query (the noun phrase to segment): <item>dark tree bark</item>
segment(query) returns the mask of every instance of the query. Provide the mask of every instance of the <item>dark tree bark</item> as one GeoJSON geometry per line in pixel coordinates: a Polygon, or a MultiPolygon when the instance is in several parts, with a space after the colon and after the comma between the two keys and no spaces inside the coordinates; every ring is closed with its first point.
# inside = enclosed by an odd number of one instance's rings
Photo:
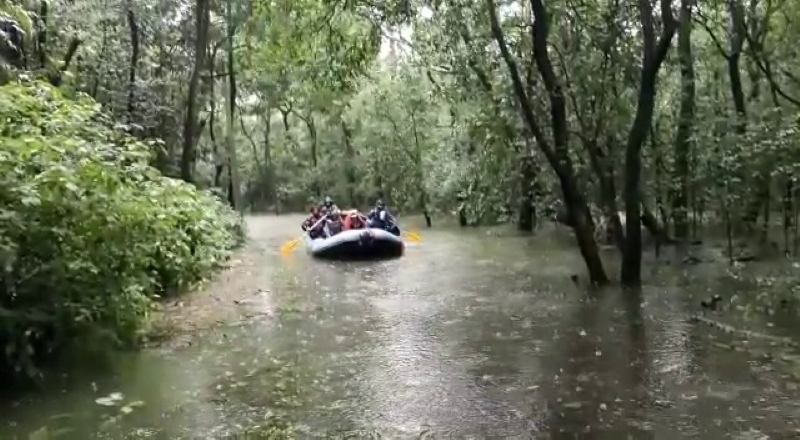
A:
{"type": "Polygon", "coordinates": [[[39,64],[39,68],[44,69],[48,68],[47,57],[47,47],[49,10],[49,4],[47,0],[41,0],[40,3],[39,18],[41,25],[37,35],[37,44],[36,51],[39,64]]]}
{"type": "MultiPolygon", "coordinates": [[[[247,127],[244,120],[244,113],[241,108],[238,108],[240,117],[239,118],[240,122],[240,126],[242,133],[251,145],[251,147],[256,165],[256,168],[260,176],[263,176],[265,171],[263,167],[261,162],[259,149],[257,144],[254,139],[247,127]]],[[[259,195],[264,195],[260,193],[259,195]]]]}
{"type": "MultiPolygon", "coordinates": [[[[240,188],[241,182],[239,174],[239,167],[237,153],[234,143],[234,124],[236,104],[238,94],[236,73],[235,66],[234,40],[235,34],[235,23],[233,19],[233,9],[232,0],[227,0],[226,5],[226,20],[227,24],[226,29],[227,74],[228,84],[227,92],[226,125],[226,148],[228,167],[230,182],[229,189],[231,206],[240,213],[244,211],[244,205],[242,200],[240,188]]],[[[205,24],[206,40],[208,31],[208,19],[205,24]]]]}
{"type": "Polygon", "coordinates": [[[281,209],[281,205],[280,194],[272,157],[271,148],[271,116],[272,108],[271,104],[267,102],[265,111],[263,115],[264,130],[263,135],[263,150],[265,167],[268,174],[267,179],[271,189],[272,202],[274,203],[275,214],[279,216],[281,209]]]}
{"type": "Polygon", "coordinates": [[[727,0],[728,5],[730,25],[729,44],[729,50],[726,58],[727,62],[730,85],[733,102],[737,117],[737,132],[743,134],[746,129],[746,119],[747,115],[745,99],[742,83],[740,66],[740,62],[743,46],[745,40],[746,32],[743,7],[740,0],[727,0]]]}
{"type": "Polygon", "coordinates": [[[349,202],[351,207],[355,207],[359,205],[355,195],[355,189],[357,185],[357,181],[356,170],[353,162],[355,159],[354,149],[352,145],[352,132],[345,121],[341,118],[340,123],[342,130],[345,147],[345,155],[346,159],[345,168],[345,177],[347,184],[347,190],[349,202]]]}
{"type": "Polygon", "coordinates": [[[216,132],[216,118],[217,114],[216,103],[215,76],[218,47],[215,45],[208,58],[209,85],[209,135],[212,146],[212,153],[214,157],[214,175],[213,186],[216,188],[222,188],[222,176],[224,171],[225,165],[217,139],[216,132]]]}
{"type": "Polygon", "coordinates": [[[63,77],[63,73],[67,71],[71,65],[71,63],[75,56],[82,42],[79,38],[73,37],[70,41],[60,68],[50,73],[49,77],[49,81],[53,86],[58,87],[61,85],[63,77]]]}
{"type": "MultiPolygon", "coordinates": [[[[318,168],[318,136],[317,127],[314,119],[314,115],[310,112],[307,116],[303,115],[298,112],[294,112],[306,125],[311,141],[310,157],[314,171],[318,168]]],[[[316,178],[312,183],[312,193],[318,198],[322,197],[319,182],[316,178]]],[[[317,176],[317,172],[313,175],[317,176]]]]}
{"type": "Polygon", "coordinates": [[[139,32],[138,26],[136,21],[136,17],[131,5],[129,3],[127,13],[127,20],[129,28],[131,43],[131,52],[129,69],[127,107],[128,124],[134,122],[135,101],[136,81],[137,69],[140,55],[139,32]]]}
{"type": "Polygon", "coordinates": [[[289,120],[289,116],[292,111],[292,106],[290,102],[286,107],[280,106],[278,109],[281,114],[284,130],[284,134],[288,133],[290,129],[289,120]]]}
{"type": "Polygon", "coordinates": [[[549,141],[536,118],[516,62],[507,45],[498,17],[494,0],[486,0],[490,21],[492,36],[498,45],[511,77],[515,94],[521,108],[522,115],[528,128],[535,138],[538,146],[555,172],[559,180],[562,193],[582,256],[586,264],[591,282],[598,285],[608,284],[608,281],[594,236],[594,226],[588,206],[584,196],[580,191],[568,147],[568,132],[565,101],[562,88],[555,74],[548,52],[547,44],[549,21],[547,10],[541,0],[531,0],[532,10],[535,18],[532,29],[534,58],[540,75],[547,90],[550,103],[551,126],[553,134],[553,146],[549,141]]]}
{"type": "Polygon", "coordinates": [[[181,178],[187,182],[194,183],[194,169],[196,158],[196,141],[198,109],[197,102],[200,77],[201,72],[205,65],[205,56],[207,48],[209,23],[209,0],[197,0],[195,11],[195,27],[196,31],[195,48],[195,61],[192,71],[189,84],[186,105],[186,111],[183,130],[183,142],[181,158],[181,178]]]}
{"type": "Polygon", "coordinates": [[[532,155],[528,154],[521,158],[520,163],[520,196],[518,210],[518,221],[517,226],[518,230],[525,232],[532,232],[535,226],[535,222],[536,214],[535,210],[536,194],[536,182],[535,163],[532,155]]]}
{"type": "Polygon", "coordinates": [[[428,210],[427,202],[428,198],[424,185],[423,178],[424,180],[422,154],[422,148],[420,143],[419,134],[416,122],[416,118],[413,111],[409,113],[411,119],[415,145],[413,157],[418,173],[417,177],[419,186],[418,191],[418,205],[425,219],[426,225],[428,228],[432,227],[432,219],[428,210]]]}
{"type": "Polygon", "coordinates": [[[689,167],[692,145],[692,134],[694,130],[695,106],[695,98],[696,90],[691,36],[692,28],[692,0],[682,0],[679,18],[678,45],[678,55],[680,67],[681,91],[679,118],[674,148],[674,162],[673,185],[677,184],[677,188],[673,188],[672,201],[672,212],[675,228],[675,238],[683,242],[689,239],[688,205],[689,191],[689,167]]]}
{"type": "Polygon", "coordinates": [[[662,31],[660,36],[656,38],[651,0],[638,0],[643,38],[643,49],[641,79],[636,113],[627,139],[625,159],[625,177],[624,181],[626,224],[625,244],[621,269],[621,282],[628,287],[638,287],[641,283],[641,256],[642,252],[640,183],[641,179],[641,151],[651,125],[657,91],[657,79],[659,70],[668,52],[677,27],[672,13],[670,0],[661,0],[661,11],[662,31]]]}

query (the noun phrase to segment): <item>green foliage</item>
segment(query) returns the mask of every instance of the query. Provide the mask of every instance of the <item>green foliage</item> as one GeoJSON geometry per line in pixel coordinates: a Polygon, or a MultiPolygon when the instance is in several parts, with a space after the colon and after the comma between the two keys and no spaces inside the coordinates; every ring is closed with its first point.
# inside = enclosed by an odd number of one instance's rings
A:
{"type": "Polygon", "coordinates": [[[29,13],[20,5],[8,0],[0,0],[0,18],[13,20],[19,28],[24,34],[26,38],[30,38],[33,34],[34,27],[29,13]]]}
{"type": "Polygon", "coordinates": [[[0,0],[0,85],[4,84],[10,79],[12,71],[16,70],[12,67],[18,62],[26,41],[30,41],[33,31],[33,26],[30,16],[27,11],[19,5],[13,4],[7,0],[0,0]]]}
{"type": "Polygon", "coordinates": [[[0,345],[4,350],[2,369],[32,375],[43,357],[73,342],[99,337],[115,344],[135,344],[146,324],[156,295],[172,294],[202,279],[228,257],[228,252],[244,238],[240,219],[212,196],[182,182],[164,177],[147,164],[153,147],[108,127],[108,121],[92,99],[66,100],[58,90],[44,84],[7,85],[0,89],[0,145],[0,207],[0,263],[4,269],[0,297],[0,345]]]}
{"type": "MultiPolygon", "coordinates": [[[[245,202],[251,210],[303,211],[312,200],[328,193],[341,203],[365,207],[381,192],[394,209],[449,215],[458,212],[468,224],[488,224],[517,219],[530,203],[542,217],[560,196],[560,184],[521,113],[506,63],[490,30],[487,2],[475,0],[384,2],[312,0],[244,1],[210,2],[209,61],[200,74],[195,183],[226,193],[229,183],[222,96],[229,72],[226,33],[233,31],[233,58],[237,95],[233,137],[245,202]]],[[[690,210],[699,216],[729,214],[739,217],[767,198],[774,209],[794,209],[780,198],[797,169],[797,124],[800,58],[791,43],[800,31],[795,19],[798,5],[784,0],[737,2],[710,1],[695,7],[691,37],[697,106],[690,135],[690,210]],[[748,34],[737,65],[746,107],[743,125],[733,109],[728,50],[732,3],[742,3],[748,34]]],[[[120,0],[52,2],[45,55],[54,60],[64,59],[69,42],[78,39],[81,44],[60,89],[66,94],[89,93],[115,121],[124,121],[133,135],[164,141],[150,146],[154,165],[165,175],[175,175],[183,158],[182,124],[188,99],[187,74],[195,64],[195,2],[187,0],[124,2],[120,0]],[[138,58],[134,62],[131,14],[138,30],[138,58]]],[[[634,121],[640,88],[643,43],[639,9],[620,2],[568,2],[560,0],[545,4],[551,18],[548,47],[556,76],[566,102],[567,146],[579,187],[593,206],[621,208],[626,139],[634,121]],[[614,188],[612,196],[600,197],[604,167],[614,188]]],[[[677,187],[675,149],[682,81],[676,48],[672,48],[660,71],[654,116],[642,154],[644,204],[670,224],[677,187]]],[[[531,2],[495,2],[503,34],[525,84],[535,118],[550,145],[554,142],[548,93],[533,53],[531,2]]],[[[34,37],[26,46],[32,64],[42,55],[34,37]]],[[[16,10],[34,18],[39,9],[34,1],[16,10]]],[[[656,6],[652,22],[663,23],[656,6]]]]}

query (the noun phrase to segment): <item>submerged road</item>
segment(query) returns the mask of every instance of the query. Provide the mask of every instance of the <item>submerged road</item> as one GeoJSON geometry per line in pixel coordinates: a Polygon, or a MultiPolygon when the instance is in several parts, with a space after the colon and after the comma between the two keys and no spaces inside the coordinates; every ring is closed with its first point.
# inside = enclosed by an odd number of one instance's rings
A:
{"type": "Polygon", "coordinates": [[[41,426],[63,431],[65,438],[204,438],[246,433],[277,433],[293,438],[591,438],[722,439],[793,438],[800,435],[800,391],[770,364],[759,362],[750,352],[727,349],[708,335],[712,330],[690,324],[686,319],[692,310],[678,275],[667,274],[644,293],[645,304],[626,304],[621,293],[611,290],[592,300],[569,277],[584,270],[571,241],[548,233],[532,238],[490,236],[480,230],[420,230],[422,243],[410,244],[404,259],[372,263],[329,263],[309,259],[301,245],[288,257],[279,256],[278,247],[297,232],[301,217],[253,217],[248,220],[258,274],[250,274],[253,291],[265,313],[243,322],[194,335],[191,346],[120,356],[112,374],[83,372],[62,389],[51,389],[1,408],[0,438],[23,438],[41,426]]]}

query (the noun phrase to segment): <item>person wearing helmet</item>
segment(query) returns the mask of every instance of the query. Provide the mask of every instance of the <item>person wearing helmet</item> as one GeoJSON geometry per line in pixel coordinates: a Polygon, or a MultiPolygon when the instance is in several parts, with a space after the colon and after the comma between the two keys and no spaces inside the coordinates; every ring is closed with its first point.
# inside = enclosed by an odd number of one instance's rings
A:
{"type": "Polygon", "coordinates": [[[337,210],[339,209],[338,207],[330,196],[326,196],[323,202],[322,206],[326,207],[329,211],[337,210]]]}
{"type": "MultiPolygon", "coordinates": [[[[382,200],[378,199],[374,207],[368,212],[367,217],[367,221],[371,224],[378,216],[380,212],[385,210],[385,206],[382,200]]],[[[373,227],[375,226],[370,226],[373,227]]]]}
{"type": "Polygon", "coordinates": [[[393,216],[387,210],[384,203],[380,198],[376,202],[375,207],[367,214],[367,223],[370,228],[378,228],[388,230],[392,229],[395,223],[393,216]]]}
{"type": "Polygon", "coordinates": [[[341,213],[338,208],[334,208],[328,215],[325,226],[326,230],[326,235],[329,237],[333,236],[341,232],[343,228],[341,213]]]}

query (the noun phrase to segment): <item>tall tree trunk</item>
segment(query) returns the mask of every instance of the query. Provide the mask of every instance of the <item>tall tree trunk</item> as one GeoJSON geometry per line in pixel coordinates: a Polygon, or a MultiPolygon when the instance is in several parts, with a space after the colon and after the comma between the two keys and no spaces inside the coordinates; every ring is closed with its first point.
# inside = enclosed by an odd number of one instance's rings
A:
{"type": "Polygon", "coordinates": [[[314,179],[312,183],[312,192],[317,198],[321,198],[321,189],[317,178],[318,174],[316,171],[318,167],[318,135],[313,113],[309,112],[307,116],[300,114],[300,112],[294,112],[306,125],[311,141],[310,157],[312,164],[312,168],[315,170],[314,175],[314,179]]]}
{"type": "Polygon", "coordinates": [[[234,123],[237,94],[236,74],[235,70],[233,41],[235,34],[235,28],[233,24],[232,9],[232,0],[228,0],[226,10],[227,14],[227,57],[228,83],[226,113],[226,144],[228,159],[228,163],[230,178],[230,196],[233,207],[239,212],[243,212],[244,208],[241,197],[238,158],[236,148],[234,141],[234,123]]]}
{"type": "MultiPolygon", "coordinates": [[[[534,159],[529,146],[526,150],[525,155],[521,158],[519,167],[520,179],[520,193],[518,211],[518,218],[517,229],[524,232],[532,232],[535,225],[535,208],[534,210],[535,196],[536,176],[534,159]]],[[[530,144],[530,140],[527,140],[526,144],[530,144]]]]}
{"type": "Polygon", "coordinates": [[[728,4],[730,26],[729,43],[729,51],[727,57],[727,62],[730,85],[734,108],[737,118],[737,122],[736,126],[738,134],[744,134],[747,114],[745,99],[742,83],[740,67],[740,62],[746,30],[744,16],[744,11],[740,0],[726,0],[728,4]]]}
{"type": "Polygon", "coordinates": [[[250,195],[249,202],[251,208],[259,210],[266,208],[267,202],[267,196],[269,193],[268,180],[269,176],[266,164],[262,165],[261,160],[261,151],[258,145],[246,126],[244,114],[243,110],[239,106],[239,120],[241,131],[250,144],[257,171],[257,177],[254,183],[255,188],[247,189],[250,195]]]}
{"type": "Polygon", "coordinates": [[[136,79],[138,63],[140,54],[139,31],[132,3],[128,2],[127,19],[129,28],[131,43],[131,51],[129,69],[127,107],[128,124],[134,122],[136,79]]]}
{"type": "Polygon", "coordinates": [[[192,70],[188,90],[183,131],[183,142],[181,158],[181,178],[187,182],[194,182],[194,169],[196,158],[196,142],[198,109],[197,98],[201,71],[205,66],[205,56],[207,48],[209,21],[209,0],[197,0],[195,11],[195,26],[196,32],[195,47],[195,60],[192,70]]]}
{"type": "Polygon", "coordinates": [[[653,21],[653,10],[650,0],[638,0],[643,39],[643,49],[641,79],[636,113],[626,142],[624,189],[625,187],[625,202],[626,224],[625,245],[621,270],[621,281],[625,286],[635,287],[641,285],[641,256],[642,252],[640,183],[641,177],[641,150],[651,125],[657,91],[657,79],[660,68],[668,52],[677,27],[672,13],[670,0],[661,0],[661,11],[662,31],[660,36],[656,39],[653,21]]]}
{"type": "Polygon", "coordinates": [[[274,207],[276,215],[280,214],[280,195],[277,178],[273,162],[271,148],[271,116],[272,108],[270,103],[267,103],[265,113],[263,114],[264,134],[264,147],[263,151],[265,167],[268,174],[267,178],[269,185],[270,194],[274,207]]]}
{"type": "Polygon", "coordinates": [[[209,55],[208,63],[209,81],[209,130],[209,135],[212,146],[212,152],[214,159],[214,171],[213,186],[216,188],[222,188],[222,177],[224,170],[226,161],[221,151],[216,134],[216,119],[217,115],[216,98],[217,98],[215,89],[216,79],[216,62],[218,47],[216,44],[209,55]]]}
{"type": "MultiPolygon", "coordinates": [[[[107,20],[101,20],[100,25],[101,29],[100,31],[101,35],[97,59],[94,63],[92,68],[93,72],[92,84],[90,88],[89,94],[94,100],[98,100],[98,94],[103,76],[100,71],[100,67],[105,59],[109,44],[108,43],[108,24],[107,20]]],[[[163,62],[159,62],[155,72],[158,72],[163,68],[163,62]]],[[[160,49],[159,58],[162,58],[164,51],[160,49]]],[[[155,77],[161,77],[157,73],[155,77]]]]}
{"type": "Polygon", "coordinates": [[[413,157],[416,164],[418,185],[418,201],[419,209],[421,210],[428,228],[432,227],[432,219],[428,210],[427,202],[428,198],[426,189],[425,188],[423,163],[422,156],[422,151],[416,119],[414,112],[410,112],[410,116],[412,125],[412,130],[414,138],[414,152],[413,157]]]}
{"type": "Polygon", "coordinates": [[[77,37],[72,37],[69,43],[63,59],[58,68],[54,68],[49,74],[48,77],[49,81],[53,86],[58,87],[61,85],[63,78],[63,74],[69,69],[78,49],[83,41],[77,37]]]}
{"type": "MultiPolygon", "coordinates": [[[[225,159],[221,153],[219,145],[217,141],[215,125],[216,114],[216,110],[212,104],[209,117],[209,135],[212,145],[215,165],[214,168],[215,172],[214,173],[213,186],[216,188],[221,188],[222,184],[222,177],[225,166],[225,159]]],[[[210,97],[213,103],[214,95],[212,90],[210,97]]]]}
{"type": "MultiPolygon", "coordinates": [[[[738,136],[737,142],[744,142],[747,128],[747,110],[741,75],[740,62],[747,31],[744,14],[744,10],[741,0],[726,0],[727,4],[729,21],[728,52],[726,56],[731,94],[736,117],[736,132],[738,136]]],[[[770,176],[766,173],[760,172],[754,176],[753,186],[756,193],[745,208],[744,215],[740,218],[746,227],[751,228],[757,222],[764,200],[768,197],[770,176]]]]}
{"type": "Polygon", "coordinates": [[[345,177],[347,185],[347,193],[348,201],[351,207],[355,207],[358,206],[358,201],[356,200],[355,191],[357,183],[355,164],[354,165],[355,155],[352,143],[352,133],[345,120],[341,118],[340,123],[342,129],[345,146],[345,177]]]}
{"type": "Polygon", "coordinates": [[[494,0],[485,0],[488,8],[492,35],[498,45],[511,77],[516,98],[520,105],[523,117],[528,128],[535,138],[538,145],[559,179],[563,199],[569,215],[583,259],[584,259],[591,282],[598,285],[608,284],[608,281],[594,236],[594,226],[585,196],[580,192],[575,172],[568,148],[568,132],[565,100],[548,53],[549,16],[542,0],[531,0],[531,5],[535,18],[532,30],[534,56],[538,70],[548,92],[554,145],[551,145],[535,116],[532,104],[525,89],[517,64],[507,45],[503,31],[500,25],[494,0]]]}
{"type": "MultiPolygon", "coordinates": [[[[625,236],[622,225],[617,206],[617,193],[614,168],[602,147],[597,144],[597,139],[591,139],[583,143],[589,154],[590,164],[598,179],[600,195],[604,213],[606,220],[610,226],[611,238],[621,253],[624,252],[624,242],[625,236]]],[[[608,135],[606,141],[607,146],[606,151],[613,151],[613,136],[608,135]]]]}
{"type": "Polygon", "coordinates": [[[36,49],[39,66],[40,69],[44,69],[48,68],[47,57],[48,21],[49,21],[49,5],[48,0],[41,0],[40,3],[39,17],[40,23],[40,28],[37,34],[36,49]]]}
{"type": "Polygon", "coordinates": [[[695,106],[695,98],[696,90],[691,36],[692,28],[692,0],[682,0],[679,18],[678,47],[678,55],[680,67],[681,85],[681,92],[679,118],[674,148],[674,163],[672,205],[672,215],[674,219],[676,239],[685,243],[689,238],[688,208],[689,190],[689,164],[692,147],[692,134],[694,130],[695,106]]]}

